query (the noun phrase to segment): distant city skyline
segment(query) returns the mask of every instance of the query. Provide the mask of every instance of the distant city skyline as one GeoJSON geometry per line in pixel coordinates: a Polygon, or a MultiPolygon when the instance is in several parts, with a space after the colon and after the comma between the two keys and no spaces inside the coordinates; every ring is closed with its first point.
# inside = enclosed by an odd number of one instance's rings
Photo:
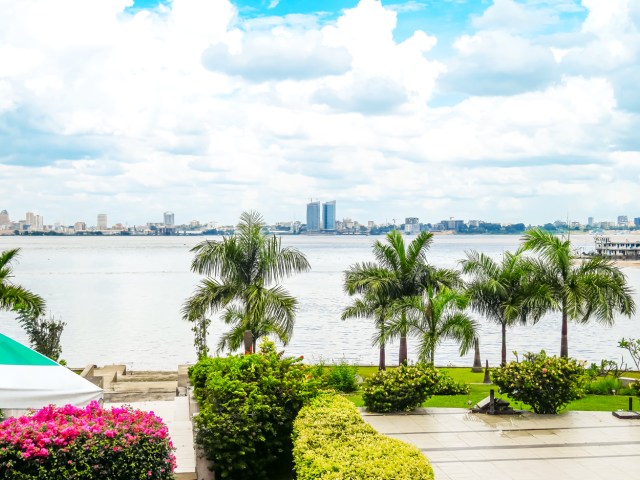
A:
{"type": "MultiPolygon", "coordinates": [[[[280,218],[270,218],[268,214],[260,211],[268,225],[280,225],[297,223],[305,226],[305,231],[310,232],[332,231],[337,229],[337,226],[345,223],[362,225],[370,228],[374,225],[381,226],[388,225],[403,226],[406,233],[418,233],[420,225],[435,224],[443,223],[447,229],[456,230],[461,225],[477,226],[481,223],[507,225],[519,224],[530,225],[559,224],[567,223],[567,219],[550,219],[537,223],[516,220],[511,222],[502,222],[489,218],[475,219],[456,217],[443,218],[405,217],[386,219],[354,218],[348,215],[337,218],[337,204],[335,200],[324,202],[317,200],[306,203],[306,217],[301,219],[295,218],[284,219],[280,218]]],[[[23,222],[33,231],[40,231],[47,227],[57,225],[74,228],[78,231],[90,229],[105,230],[115,229],[119,230],[146,225],[169,227],[187,226],[191,228],[201,228],[217,226],[234,227],[238,220],[226,223],[213,220],[195,219],[175,221],[175,212],[165,211],[157,215],[163,219],[158,222],[156,217],[140,222],[132,223],[116,219],[112,225],[109,221],[110,215],[105,213],[97,214],[95,225],[80,219],[70,222],[45,222],[45,215],[28,211],[24,214],[24,218],[20,215],[12,216],[8,209],[0,209],[0,230],[6,230],[8,225],[23,222]]],[[[601,219],[591,216],[584,220],[568,219],[569,224],[583,226],[640,227],[640,216],[635,215],[620,215],[607,219],[601,219]]]]}
{"type": "Polygon", "coordinates": [[[0,209],[43,216],[47,224],[95,223],[99,213],[106,213],[110,224],[134,225],[163,220],[163,211],[173,211],[178,225],[195,219],[233,225],[243,211],[255,209],[271,220],[304,220],[308,197],[336,200],[340,217],[381,222],[412,216],[437,221],[449,218],[539,224],[567,217],[571,220],[635,218],[640,188],[640,0],[467,0],[463,1],[347,0],[319,2],[244,0],[147,0],[91,2],[34,0],[3,2],[0,31],[0,209]]]}

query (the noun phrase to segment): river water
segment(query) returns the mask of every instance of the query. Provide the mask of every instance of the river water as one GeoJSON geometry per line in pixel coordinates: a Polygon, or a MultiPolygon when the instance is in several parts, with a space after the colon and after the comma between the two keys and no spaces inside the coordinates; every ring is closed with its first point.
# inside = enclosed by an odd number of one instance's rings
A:
{"type": "MultiPolygon", "coordinates": [[[[181,304],[192,292],[200,277],[189,271],[192,254],[188,251],[203,237],[0,237],[0,250],[19,247],[22,255],[14,266],[15,281],[46,298],[50,312],[67,323],[62,338],[63,356],[72,367],[93,364],[125,363],[133,370],[174,370],[178,364],[196,361],[190,325],[180,319],[181,304]]],[[[299,248],[311,262],[312,271],[289,278],[284,284],[300,302],[293,338],[285,350],[289,355],[304,355],[308,361],[344,361],[377,365],[377,350],[371,346],[372,322],[367,320],[340,320],[341,311],[351,300],[342,291],[343,271],[355,262],[372,260],[371,243],[384,237],[348,236],[283,236],[283,244],[299,248]]],[[[604,358],[619,361],[624,352],[616,346],[621,337],[640,338],[640,320],[638,313],[631,318],[620,317],[612,328],[594,323],[569,326],[569,355],[591,362],[598,362],[604,358]]],[[[478,250],[497,258],[505,251],[517,249],[518,236],[468,236],[436,235],[429,253],[429,262],[438,267],[455,267],[467,250],[478,250]]],[[[513,350],[520,352],[545,350],[553,355],[560,352],[560,319],[554,313],[532,326],[514,327],[507,333],[507,348],[511,359],[513,350]]],[[[481,354],[492,366],[500,362],[500,326],[485,322],[481,318],[481,354]]],[[[472,353],[461,358],[454,343],[445,342],[436,348],[437,365],[472,365],[472,353]]],[[[0,311],[0,332],[26,342],[26,337],[12,315],[0,311]]],[[[635,291],[634,297],[640,309],[640,267],[627,265],[623,269],[635,291]]],[[[214,347],[226,326],[214,319],[210,331],[210,345],[214,347]]],[[[593,248],[593,237],[573,236],[572,241],[576,247],[593,248]]],[[[386,351],[388,364],[397,363],[397,344],[391,344],[386,351]]],[[[415,340],[409,340],[410,358],[415,359],[415,340]]]]}

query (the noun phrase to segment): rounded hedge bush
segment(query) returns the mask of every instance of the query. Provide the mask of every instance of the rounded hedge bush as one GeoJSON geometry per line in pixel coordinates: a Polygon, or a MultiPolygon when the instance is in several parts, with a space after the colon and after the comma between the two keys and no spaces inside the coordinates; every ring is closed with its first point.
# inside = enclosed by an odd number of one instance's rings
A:
{"type": "Polygon", "coordinates": [[[203,449],[206,459],[212,462],[217,478],[249,478],[257,480],[277,477],[277,471],[292,465],[291,454],[292,446],[291,434],[295,417],[306,401],[317,394],[319,381],[313,378],[300,357],[284,357],[277,352],[272,342],[262,342],[259,353],[203,359],[190,369],[189,374],[200,409],[199,413],[194,419],[196,441],[203,449]]]}
{"type": "Polygon", "coordinates": [[[81,479],[140,480],[144,479],[157,480],[172,479],[175,466],[174,448],[168,436],[168,430],[160,418],[149,412],[134,410],[129,407],[102,409],[95,401],[83,409],[68,405],[61,407],[48,406],[27,416],[6,419],[0,426],[0,478],[25,480],[34,479],[48,480],[81,479]]]}
{"type": "Polygon", "coordinates": [[[438,371],[433,367],[428,365],[420,365],[412,366],[402,365],[397,368],[378,371],[364,383],[362,398],[367,409],[372,412],[387,412],[410,411],[421,405],[425,401],[437,390],[440,376],[438,371]]]}
{"type": "Polygon", "coordinates": [[[419,449],[402,441],[380,435],[369,425],[365,423],[355,406],[345,398],[334,395],[325,395],[317,398],[301,410],[294,423],[293,435],[294,443],[293,452],[297,480],[362,480],[383,479],[406,480],[433,480],[433,471],[428,461],[419,449]]]}
{"type": "Polygon", "coordinates": [[[584,364],[572,358],[552,357],[547,356],[542,350],[539,354],[528,353],[522,362],[511,362],[504,366],[493,370],[491,376],[493,383],[499,387],[501,393],[505,393],[514,400],[521,401],[531,406],[535,413],[544,414],[555,414],[570,402],[584,396],[585,373],[584,364]]]}

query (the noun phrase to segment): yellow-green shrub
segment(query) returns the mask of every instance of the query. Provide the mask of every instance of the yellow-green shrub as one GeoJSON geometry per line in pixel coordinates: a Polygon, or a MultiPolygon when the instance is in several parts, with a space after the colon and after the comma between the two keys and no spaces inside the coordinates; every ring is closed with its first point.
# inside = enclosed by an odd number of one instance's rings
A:
{"type": "Polygon", "coordinates": [[[433,471],[425,456],[415,447],[398,440],[381,435],[364,422],[355,406],[345,398],[333,395],[324,395],[314,400],[300,411],[294,423],[293,437],[294,441],[293,455],[297,480],[336,480],[340,479],[361,480],[385,479],[402,480],[433,480],[433,471]]]}

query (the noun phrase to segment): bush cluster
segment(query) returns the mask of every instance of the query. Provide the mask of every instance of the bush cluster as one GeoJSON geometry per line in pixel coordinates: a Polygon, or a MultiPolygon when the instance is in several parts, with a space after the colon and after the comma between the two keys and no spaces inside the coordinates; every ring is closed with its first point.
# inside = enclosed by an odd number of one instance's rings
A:
{"type": "Polygon", "coordinates": [[[264,342],[257,354],[231,356],[223,358],[206,358],[190,368],[189,375],[201,410],[194,420],[197,443],[202,447],[207,459],[213,463],[217,478],[242,478],[263,479],[275,477],[274,469],[291,467],[291,434],[295,417],[306,401],[317,394],[318,382],[309,375],[300,358],[284,357],[276,351],[273,342],[264,342]]]}
{"type": "Polygon", "coordinates": [[[402,365],[395,369],[383,370],[377,372],[363,384],[363,401],[368,410],[374,412],[393,412],[413,410],[434,394],[439,383],[440,374],[433,366],[420,364],[415,366],[402,365]]]}
{"type": "Polygon", "coordinates": [[[357,374],[357,367],[345,363],[341,363],[330,368],[327,378],[327,385],[331,388],[343,393],[350,393],[355,391],[358,389],[357,374]]]}
{"type": "Polygon", "coordinates": [[[469,386],[466,384],[457,382],[451,377],[444,372],[438,371],[439,374],[438,379],[438,383],[434,392],[434,395],[464,395],[469,394],[470,390],[469,386]]]}
{"type": "Polygon", "coordinates": [[[622,393],[622,385],[621,381],[616,378],[612,376],[605,376],[607,377],[598,378],[594,380],[587,382],[585,386],[585,393],[589,394],[602,395],[608,395],[612,394],[613,389],[619,393],[622,393]]]}
{"type": "Polygon", "coordinates": [[[48,406],[28,416],[7,419],[0,426],[0,478],[25,480],[32,479],[50,480],[103,478],[114,480],[148,479],[155,480],[172,479],[175,465],[174,449],[168,435],[168,431],[161,419],[152,413],[126,408],[102,409],[95,401],[83,409],[68,405],[61,407],[48,406]]]}
{"type": "Polygon", "coordinates": [[[346,399],[335,395],[324,395],[317,398],[301,410],[295,422],[293,431],[294,445],[293,451],[297,480],[336,480],[340,479],[359,480],[384,479],[407,480],[433,480],[433,471],[425,456],[415,447],[398,440],[380,435],[370,426],[365,423],[354,405],[346,399]]]}
{"type": "Polygon", "coordinates": [[[574,359],[547,356],[542,350],[540,354],[527,354],[522,362],[512,362],[502,367],[493,370],[491,376],[493,383],[499,387],[501,393],[505,393],[514,400],[521,401],[531,406],[535,413],[544,414],[555,414],[570,402],[582,397],[584,393],[584,382],[585,370],[583,365],[574,359]]]}

